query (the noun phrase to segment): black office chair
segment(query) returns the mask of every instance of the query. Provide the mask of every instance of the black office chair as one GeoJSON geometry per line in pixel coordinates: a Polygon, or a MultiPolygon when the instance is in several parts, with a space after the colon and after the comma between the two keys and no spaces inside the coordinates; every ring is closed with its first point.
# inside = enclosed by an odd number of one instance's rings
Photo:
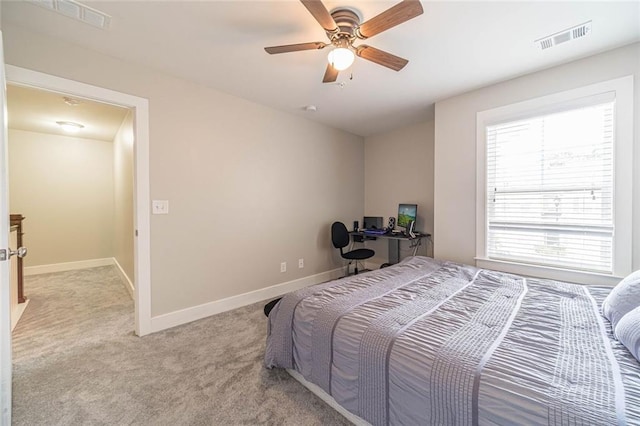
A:
{"type": "Polygon", "coordinates": [[[332,242],[334,247],[340,250],[341,257],[348,260],[347,269],[347,277],[349,274],[349,266],[355,259],[355,274],[358,274],[358,261],[368,259],[374,256],[375,252],[370,249],[361,248],[346,252],[343,251],[343,248],[348,246],[350,242],[350,238],[349,233],[345,225],[341,222],[333,222],[331,229],[332,242]]]}

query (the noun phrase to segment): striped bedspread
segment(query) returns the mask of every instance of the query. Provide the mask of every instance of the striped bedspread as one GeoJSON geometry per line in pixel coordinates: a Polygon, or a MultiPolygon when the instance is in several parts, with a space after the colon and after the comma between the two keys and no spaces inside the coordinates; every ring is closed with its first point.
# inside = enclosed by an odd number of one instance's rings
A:
{"type": "Polygon", "coordinates": [[[640,424],[640,364],[612,336],[610,325],[600,314],[599,305],[610,289],[528,278],[422,257],[413,257],[391,267],[306,288],[289,294],[281,300],[270,314],[265,363],[267,367],[294,368],[309,381],[315,383],[348,410],[374,425],[467,425],[490,424],[563,425],[584,424],[595,425],[640,424]]]}

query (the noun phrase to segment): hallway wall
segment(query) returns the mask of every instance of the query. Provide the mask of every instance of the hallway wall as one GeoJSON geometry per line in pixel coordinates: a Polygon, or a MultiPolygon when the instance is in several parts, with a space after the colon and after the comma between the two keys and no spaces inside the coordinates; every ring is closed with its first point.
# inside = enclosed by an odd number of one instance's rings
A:
{"type": "Polygon", "coordinates": [[[8,136],[9,164],[9,192],[11,213],[19,213],[26,217],[24,224],[24,242],[29,251],[24,264],[28,267],[113,257],[114,211],[113,143],[81,138],[45,134],[13,129],[9,129],[8,136]]]}

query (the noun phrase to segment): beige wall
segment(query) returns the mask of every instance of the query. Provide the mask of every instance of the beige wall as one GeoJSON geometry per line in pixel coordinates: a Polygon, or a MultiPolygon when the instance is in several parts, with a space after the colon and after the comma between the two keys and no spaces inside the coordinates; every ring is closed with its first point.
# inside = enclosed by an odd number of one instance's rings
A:
{"type": "Polygon", "coordinates": [[[362,138],[228,95],[221,92],[29,32],[4,22],[6,63],[150,99],[150,198],[170,200],[169,214],[151,216],[151,300],[153,317],[340,267],[341,263],[330,243],[329,227],[333,220],[351,221],[363,215],[364,197],[364,151],[362,138]],[[280,273],[280,261],[288,261],[288,272],[280,273]],[[305,269],[297,269],[297,259],[305,258],[305,269]]]}
{"type": "MultiPolygon", "coordinates": [[[[476,157],[476,114],[481,111],[628,75],[634,75],[635,124],[634,143],[634,176],[626,177],[634,182],[640,182],[640,82],[640,42],[557,67],[535,73],[458,96],[436,103],[435,116],[435,236],[436,240],[435,253],[438,258],[473,264],[475,255],[476,157]]],[[[640,269],[640,185],[636,184],[633,190],[633,229],[618,230],[622,232],[633,233],[633,269],[640,269]]]]}
{"type": "Polygon", "coordinates": [[[11,211],[25,215],[24,228],[25,233],[24,242],[30,252],[25,259],[25,267],[112,257],[113,245],[113,144],[109,142],[8,129],[10,201],[11,211]]]}
{"type": "Polygon", "coordinates": [[[113,153],[114,199],[114,251],[113,256],[121,267],[131,283],[134,283],[134,246],[133,207],[134,197],[133,187],[134,183],[133,166],[133,146],[134,141],[133,126],[133,115],[130,111],[125,118],[114,140],[113,153]]]}
{"type": "MultiPolygon", "coordinates": [[[[433,120],[426,120],[425,122],[409,126],[387,133],[370,137],[365,140],[365,206],[364,213],[368,216],[383,216],[385,227],[390,216],[397,217],[399,203],[414,203],[418,205],[417,231],[433,233],[433,197],[434,131],[433,120]]],[[[380,239],[374,242],[367,242],[367,247],[374,249],[376,254],[372,260],[376,263],[385,263],[388,257],[388,241],[380,239]]],[[[413,251],[403,245],[400,256],[404,256],[413,251]]],[[[419,249],[418,254],[427,254],[427,246],[425,245],[419,249]]]]}

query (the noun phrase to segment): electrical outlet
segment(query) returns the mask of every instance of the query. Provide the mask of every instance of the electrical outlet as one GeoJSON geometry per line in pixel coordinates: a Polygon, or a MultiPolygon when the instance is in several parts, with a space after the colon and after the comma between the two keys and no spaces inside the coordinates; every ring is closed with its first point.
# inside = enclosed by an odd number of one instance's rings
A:
{"type": "Polygon", "coordinates": [[[169,201],[167,200],[153,200],[152,203],[152,214],[156,215],[159,214],[168,214],[169,212],[169,201]]]}
{"type": "Polygon", "coordinates": [[[281,262],[280,269],[281,272],[286,272],[286,268],[287,268],[286,262],[281,262]]]}
{"type": "Polygon", "coordinates": [[[301,257],[298,261],[298,267],[300,268],[304,268],[304,259],[302,258],[301,257]]]}

